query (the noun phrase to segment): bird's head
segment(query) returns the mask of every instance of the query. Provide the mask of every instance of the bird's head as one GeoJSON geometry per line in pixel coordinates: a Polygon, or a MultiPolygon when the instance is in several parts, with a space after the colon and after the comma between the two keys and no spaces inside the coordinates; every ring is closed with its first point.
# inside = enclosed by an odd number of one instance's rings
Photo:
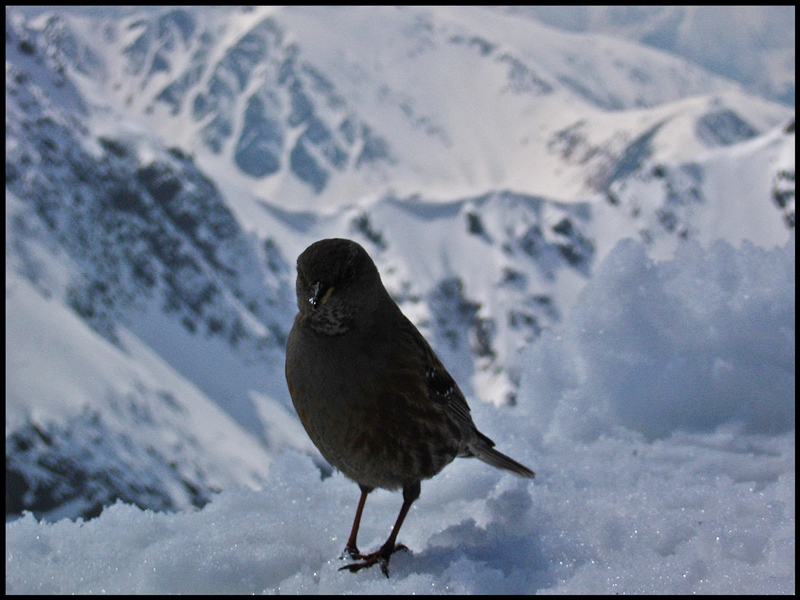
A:
{"type": "Polygon", "coordinates": [[[359,322],[370,317],[382,295],[385,291],[374,263],[362,246],[350,240],[335,238],[321,240],[308,247],[298,258],[296,287],[298,308],[301,314],[315,331],[327,335],[340,335],[350,330],[359,322]]]}

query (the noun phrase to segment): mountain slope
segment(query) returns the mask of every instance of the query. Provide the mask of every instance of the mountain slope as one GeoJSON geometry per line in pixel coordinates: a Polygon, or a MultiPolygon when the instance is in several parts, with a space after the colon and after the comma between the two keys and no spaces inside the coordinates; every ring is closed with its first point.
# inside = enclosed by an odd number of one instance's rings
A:
{"type": "Polygon", "coordinates": [[[593,32],[631,39],[685,58],[713,72],[743,83],[756,94],[793,106],[795,102],[795,6],[637,6],[553,6],[499,7],[516,15],[531,16],[552,26],[575,32],[593,32]]]}
{"type": "Polygon", "coordinates": [[[735,84],[709,74],[683,60],[637,45],[601,36],[568,34],[482,9],[311,8],[293,7],[232,10],[176,9],[148,18],[105,20],[40,16],[32,28],[44,52],[59,58],[62,69],[79,71],[91,80],[96,94],[112,98],[186,152],[226,170],[252,192],[279,204],[309,207],[340,205],[376,193],[414,194],[421,189],[436,197],[449,198],[505,187],[571,201],[603,188],[639,138],[659,126],[654,138],[680,138],[679,156],[658,157],[686,159],[699,150],[750,138],[789,117],[791,110],[746,97],[735,84]],[[577,128],[591,137],[591,158],[577,164],[565,156],[561,137],[577,128]],[[699,95],[708,98],[661,111],[658,107],[699,95]],[[712,131],[722,125],[728,128],[723,137],[712,131]],[[735,130],[720,119],[739,124],[735,130]]]}
{"type": "Polygon", "coordinates": [[[265,480],[270,458],[265,448],[197,388],[174,371],[136,337],[118,328],[119,343],[112,344],[87,327],[81,317],[55,298],[45,296],[25,279],[6,271],[7,344],[6,375],[6,484],[7,514],[30,509],[47,518],[94,516],[117,499],[155,509],[179,509],[208,502],[210,492],[234,483],[256,486],[265,480]]]}

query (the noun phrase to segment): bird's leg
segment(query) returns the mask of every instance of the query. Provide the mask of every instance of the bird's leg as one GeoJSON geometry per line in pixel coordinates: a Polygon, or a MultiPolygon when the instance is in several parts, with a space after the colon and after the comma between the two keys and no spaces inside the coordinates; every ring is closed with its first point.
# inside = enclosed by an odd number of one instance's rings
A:
{"type": "MultiPolygon", "coordinates": [[[[364,568],[370,567],[379,563],[382,571],[388,579],[388,566],[391,555],[398,550],[407,550],[406,546],[396,543],[397,535],[412,504],[420,495],[420,482],[416,481],[403,488],[403,504],[389,538],[378,551],[367,555],[356,554],[352,557],[359,559],[359,562],[344,566],[340,570],[347,569],[352,572],[356,572],[364,568]]],[[[351,533],[351,540],[355,548],[354,537],[351,533]]],[[[360,511],[357,515],[357,520],[360,516],[360,511]]]]}
{"type": "Polygon", "coordinates": [[[349,538],[341,558],[348,556],[351,558],[361,558],[361,555],[357,547],[357,536],[363,511],[367,497],[367,496],[374,488],[366,486],[360,486],[361,494],[353,524],[349,538]]]}

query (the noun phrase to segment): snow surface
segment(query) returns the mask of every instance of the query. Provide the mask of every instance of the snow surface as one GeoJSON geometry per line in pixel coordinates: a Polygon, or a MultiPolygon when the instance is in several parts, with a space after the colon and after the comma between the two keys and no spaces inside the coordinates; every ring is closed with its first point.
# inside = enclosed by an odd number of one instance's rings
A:
{"type": "MultiPolygon", "coordinates": [[[[39,522],[30,514],[6,526],[6,593],[795,593],[795,398],[795,246],[793,237],[785,246],[768,250],[744,243],[737,249],[722,241],[705,248],[689,242],[670,261],[650,262],[643,244],[625,239],[606,257],[581,295],[562,330],[550,332],[529,349],[517,407],[499,410],[488,404],[472,402],[476,424],[506,452],[538,472],[535,481],[520,480],[475,461],[458,460],[424,487],[399,536],[412,552],[394,555],[387,580],[377,568],[355,574],[337,570],[358,497],[358,488],[338,473],[323,479],[310,457],[286,450],[273,462],[264,489],[228,488],[198,512],[157,513],[118,503],[90,522],[39,522]]],[[[361,550],[373,550],[383,542],[400,506],[400,495],[378,490],[369,497],[360,535],[361,550]]]]}

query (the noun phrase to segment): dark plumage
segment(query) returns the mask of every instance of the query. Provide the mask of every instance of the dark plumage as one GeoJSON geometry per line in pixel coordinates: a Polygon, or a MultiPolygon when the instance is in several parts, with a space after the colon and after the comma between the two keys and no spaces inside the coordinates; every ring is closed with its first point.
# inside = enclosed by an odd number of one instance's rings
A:
{"type": "Polygon", "coordinates": [[[390,555],[403,546],[396,546],[397,535],[410,506],[420,493],[420,482],[437,474],[456,457],[475,457],[491,465],[531,479],[535,473],[493,448],[494,443],[476,429],[463,393],[416,327],[404,316],[383,285],[374,262],[360,245],[347,239],[325,239],[312,244],[298,258],[296,287],[299,311],[287,342],[286,376],[290,394],[302,424],[323,456],[335,467],[359,485],[362,493],[345,553],[358,561],[345,567],[353,571],[379,563],[387,577],[390,555]],[[404,503],[388,541],[376,552],[362,556],[355,542],[366,497],[374,488],[403,489],[404,503]]]}

